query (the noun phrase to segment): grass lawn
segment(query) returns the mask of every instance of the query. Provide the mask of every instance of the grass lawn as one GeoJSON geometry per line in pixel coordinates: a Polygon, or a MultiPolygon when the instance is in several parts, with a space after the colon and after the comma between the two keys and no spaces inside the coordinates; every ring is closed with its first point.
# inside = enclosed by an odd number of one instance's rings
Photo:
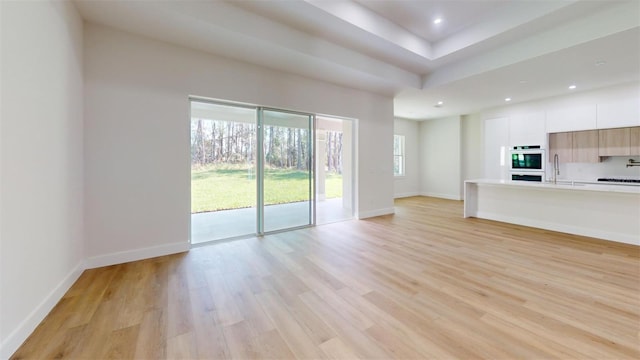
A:
{"type": "MultiPolygon", "coordinates": [[[[222,168],[211,166],[192,168],[191,183],[191,209],[192,213],[251,207],[256,205],[256,185],[255,172],[244,168],[222,168]]],[[[308,175],[305,171],[274,169],[265,169],[265,205],[302,201],[308,198],[308,175]]],[[[327,174],[325,183],[326,198],[336,198],[342,196],[342,176],[338,174],[327,174]]]]}

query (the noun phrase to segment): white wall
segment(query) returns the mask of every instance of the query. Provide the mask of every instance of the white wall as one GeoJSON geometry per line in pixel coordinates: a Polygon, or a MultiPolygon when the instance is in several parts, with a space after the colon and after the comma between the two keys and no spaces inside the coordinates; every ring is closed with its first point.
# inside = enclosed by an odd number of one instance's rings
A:
{"type": "Polygon", "coordinates": [[[458,116],[424,121],[419,124],[420,141],[421,195],[430,196],[459,200],[461,198],[461,118],[458,116]]]}
{"type": "Polygon", "coordinates": [[[82,270],[83,248],[83,199],[82,118],[83,96],[82,71],[82,20],[70,2],[10,2],[0,1],[2,36],[0,40],[2,49],[1,116],[1,166],[2,170],[0,232],[0,358],[8,358],[26,338],[76,279],[82,270]]]}
{"type": "Polygon", "coordinates": [[[394,134],[405,136],[405,175],[394,177],[394,197],[397,198],[420,195],[420,165],[419,158],[420,150],[419,145],[420,141],[419,134],[419,122],[411,120],[396,118],[394,122],[394,134]]]}
{"type": "Polygon", "coordinates": [[[460,193],[464,194],[464,181],[469,180],[483,178],[483,157],[482,124],[482,120],[479,114],[465,115],[461,117],[461,170],[460,193]]]}
{"type": "MultiPolygon", "coordinates": [[[[416,159],[420,174],[417,178],[419,192],[423,195],[453,199],[461,199],[464,192],[464,180],[483,178],[483,120],[479,114],[441,119],[413,122],[417,129],[407,125],[403,127],[405,132],[409,134],[413,132],[419,134],[418,139],[419,158],[416,159]]],[[[398,192],[398,179],[396,185],[396,195],[398,192]]],[[[396,130],[399,126],[396,119],[396,130]]]]}
{"type": "Polygon", "coordinates": [[[392,136],[393,132],[393,102],[391,97],[362,92],[283,73],[132,35],[97,25],[87,24],[85,28],[85,174],[86,198],[85,206],[87,249],[90,267],[186,249],[189,234],[190,206],[189,95],[209,97],[346,117],[357,119],[356,212],[360,218],[393,212],[392,136]]]}

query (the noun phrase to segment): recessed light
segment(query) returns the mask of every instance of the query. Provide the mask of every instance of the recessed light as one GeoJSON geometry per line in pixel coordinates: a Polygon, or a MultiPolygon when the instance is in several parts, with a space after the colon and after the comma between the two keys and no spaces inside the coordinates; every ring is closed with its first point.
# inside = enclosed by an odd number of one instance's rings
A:
{"type": "Polygon", "coordinates": [[[520,80],[519,83],[521,84],[525,84],[529,81],[525,80],[520,80]]]}
{"type": "Polygon", "coordinates": [[[437,105],[438,104],[439,105],[443,105],[443,101],[438,101],[437,105]]]}
{"type": "Polygon", "coordinates": [[[442,22],[442,18],[435,18],[433,21],[434,25],[435,23],[436,25],[441,23],[442,22]]]}
{"type": "Polygon", "coordinates": [[[567,88],[571,90],[576,89],[576,85],[571,85],[567,88]]]}
{"type": "Polygon", "coordinates": [[[508,102],[512,100],[510,97],[508,97],[504,99],[506,100],[504,101],[508,102]]]}
{"type": "Polygon", "coordinates": [[[597,66],[601,66],[606,64],[606,61],[602,60],[598,60],[600,61],[596,61],[595,64],[597,66]]]}
{"type": "Polygon", "coordinates": [[[433,106],[439,108],[443,106],[444,102],[443,104],[443,101],[439,101],[433,106]]]}

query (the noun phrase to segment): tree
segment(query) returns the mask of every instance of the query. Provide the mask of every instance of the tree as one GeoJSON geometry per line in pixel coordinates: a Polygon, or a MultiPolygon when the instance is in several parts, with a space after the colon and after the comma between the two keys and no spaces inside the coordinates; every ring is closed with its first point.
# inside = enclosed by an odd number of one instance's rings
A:
{"type": "Polygon", "coordinates": [[[301,171],[302,167],[302,129],[297,129],[296,132],[297,133],[296,140],[296,169],[301,171]]]}
{"type": "Polygon", "coordinates": [[[211,158],[211,163],[215,163],[216,159],[216,152],[215,154],[216,146],[216,135],[215,137],[216,131],[216,121],[212,121],[211,141],[211,152],[210,150],[211,158]]]}
{"type": "Polygon", "coordinates": [[[203,128],[201,118],[197,122],[197,126],[194,139],[193,150],[192,158],[196,160],[196,162],[200,164],[204,164],[205,157],[204,138],[203,128]]]}
{"type": "MultiPolygon", "coordinates": [[[[257,128],[255,124],[205,119],[198,119],[191,122],[191,149],[192,163],[200,165],[223,163],[231,163],[236,164],[254,161],[254,144],[257,128]]],[[[264,128],[264,141],[263,145],[266,165],[272,167],[285,168],[301,170],[309,170],[310,142],[310,133],[309,129],[270,125],[264,128]]],[[[319,166],[326,166],[329,171],[342,173],[342,154],[343,136],[342,132],[326,131],[326,153],[321,155],[319,166]]]]}
{"type": "Polygon", "coordinates": [[[339,131],[338,136],[338,141],[336,141],[337,144],[335,153],[337,154],[336,171],[339,175],[343,173],[342,164],[343,156],[342,158],[343,137],[343,133],[339,131]]]}

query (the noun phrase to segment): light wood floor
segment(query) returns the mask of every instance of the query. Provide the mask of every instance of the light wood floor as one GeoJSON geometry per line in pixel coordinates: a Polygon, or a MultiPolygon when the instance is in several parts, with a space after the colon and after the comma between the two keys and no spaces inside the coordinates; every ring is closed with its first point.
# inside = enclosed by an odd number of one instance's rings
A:
{"type": "Polygon", "coordinates": [[[397,201],[396,215],[339,223],[309,229],[198,248],[186,253],[86,271],[13,358],[22,358],[176,358],[331,358],[544,359],[551,358],[640,359],[640,248],[632,246],[477,219],[462,219],[462,202],[416,197],[397,201]]]}

